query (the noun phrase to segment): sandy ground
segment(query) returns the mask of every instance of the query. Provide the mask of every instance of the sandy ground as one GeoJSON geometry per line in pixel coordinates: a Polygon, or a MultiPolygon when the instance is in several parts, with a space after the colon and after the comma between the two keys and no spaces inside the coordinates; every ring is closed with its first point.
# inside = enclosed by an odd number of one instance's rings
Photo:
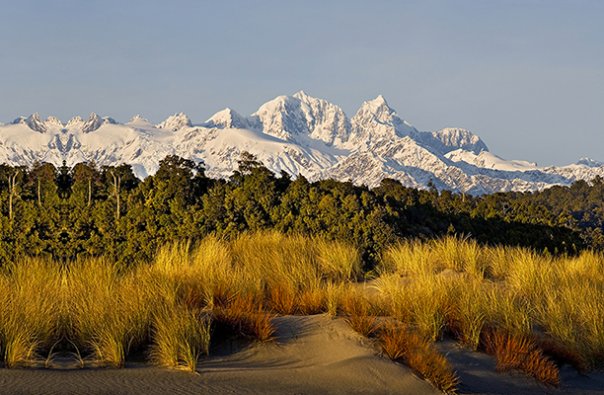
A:
{"type": "Polygon", "coordinates": [[[378,356],[372,344],[352,331],[343,319],[333,320],[325,315],[305,317],[280,317],[275,319],[277,338],[274,343],[253,345],[237,352],[205,359],[199,364],[197,374],[166,370],[138,365],[132,365],[124,369],[40,370],[27,369],[17,370],[0,369],[0,393],[5,394],[232,394],[316,394],[320,393],[339,394],[432,394],[439,393],[431,385],[419,379],[405,367],[378,356]]]}
{"type": "Polygon", "coordinates": [[[560,370],[561,384],[559,388],[546,387],[535,380],[519,372],[496,372],[496,361],[493,357],[483,353],[471,352],[452,341],[438,342],[438,349],[447,356],[461,380],[460,393],[464,394],[517,395],[562,394],[604,394],[604,372],[593,372],[586,376],[580,375],[572,368],[564,366],[560,370]]]}
{"type": "MultiPolygon", "coordinates": [[[[201,361],[196,374],[156,368],[140,363],[130,364],[125,369],[39,370],[28,369],[14,370],[0,369],[0,394],[222,394],[434,394],[439,393],[431,385],[415,376],[408,368],[378,356],[375,346],[351,330],[343,319],[334,320],[324,315],[306,317],[290,316],[276,318],[277,336],[275,343],[249,345],[243,348],[236,344],[225,344],[214,352],[214,356],[201,361]]],[[[451,341],[438,343],[440,350],[447,355],[462,380],[461,393],[474,394],[604,394],[604,373],[580,376],[570,368],[562,369],[562,388],[548,388],[519,373],[496,373],[494,358],[484,354],[469,352],[451,341]]]]}

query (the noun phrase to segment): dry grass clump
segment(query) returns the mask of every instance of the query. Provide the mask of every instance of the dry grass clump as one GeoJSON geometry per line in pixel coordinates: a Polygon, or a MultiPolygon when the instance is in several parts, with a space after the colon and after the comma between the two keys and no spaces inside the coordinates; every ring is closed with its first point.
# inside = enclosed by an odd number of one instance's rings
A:
{"type": "Polygon", "coordinates": [[[483,249],[479,246],[475,240],[465,237],[448,236],[441,239],[432,241],[428,243],[431,250],[432,259],[435,261],[437,266],[459,272],[464,272],[479,278],[483,278],[487,269],[487,262],[483,253],[483,249]]]}
{"type": "Polygon", "coordinates": [[[327,311],[327,299],[326,293],[323,287],[319,287],[312,289],[299,291],[296,303],[295,314],[310,315],[323,313],[327,311]]]}
{"type": "Polygon", "coordinates": [[[481,334],[485,327],[495,328],[515,339],[533,339],[539,353],[532,348],[523,364],[532,366],[529,370],[545,372],[540,379],[555,384],[555,373],[546,373],[555,366],[551,360],[547,363],[540,358],[546,355],[559,363],[569,363],[580,371],[600,366],[604,359],[604,330],[600,321],[604,314],[604,254],[586,250],[577,257],[567,256],[554,257],[523,248],[483,247],[468,239],[447,237],[439,240],[424,242],[406,241],[387,250],[378,269],[380,276],[375,283],[382,303],[389,315],[395,317],[421,336],[436,340],[444,333],[452,333],[462,344],[475,351],[478,347],[481,334]],[[542,345],[537,339],[547,339],[542,345]]]}
{"type": "Polygon", "coordinates": [[[459,379],[444,356],[438,352],[431,342],[409,330],[405,325],[392,321],[388,321],[382,325],[378,333],[378,337],[383,351],[390,359],[404,363],[440,390],[446,393],[456,393],[459,383],[459,379]]]}
{"type": "Polygon", "coordinates": [[[395,272],[403,276],[433,274],[448,269],[453,271],[464,272],[480,278],[484,277],[485,273],[488,269],[487,259],[482,248],[472,239],[465,237],[458,237],[448,236],[443,238],[422,243],[415,241],[405,241],[387,250],[384,255],[384,259],[379,270],[383,273],[390,273],[395,272]]]}
{"type": "Polygon", "coordinates": [[[540,303],[536,304],[536,319],[549,335],[570,349],[578,351],[580,355],[584,356],[589,366],[593,368],[604,362],[604,330],[602,324],[604,313],[604,257],[601,253],[585,252],[577,257],[556,261],[548,279],[550,286],[544,292],[540,303]]]}
{"type": "Polygon", "coordinates": [[[160,366],[191,371],[195,371],[199,357],[209,353],[211,319],[206,313],[188,310],[187,307],[164,305],[154,312],[153,327],[153,342],[150,355],[153,362],[160,366]]]}
{"type": "Polygon", "coordinates": [[[295,235],[287,236],[273,232],[253,234],[245,234],[232,241],[230,246],[235,268],[241,270],[240,275],[254,285],[255,292],[263,294],[269,308],[281,314],[309,314],[327,311],[324,289],[325,284],[343,282],[357,277],[360,270],[360,258],[357,250],[351,246],[341,242],[318,240],[295,235]]]}
{"type": "Polygon", "coordinates": [[[130,349],[139,345],[145,341],[149,333],[152,313],[158,301],[165,293],[157,282],[153,282],[151,277],[143,269],[121,275],[117,267],[101,259],[93,259],[71,264],[66,272],[64,280],[65,284],[64,295],[66,308],[64,312],[66,325],[65,336],[73,342],[82,354],[89,353],[89,360],[94,364],[115,367],[122,367],[130,349]]]}
{"type": "Polygon", "coordinates": [[[484,305],[487,300],[484,296],[484,285],[479,281],[472,277],[465,276],[451,280],[449,291],[449,297],[452,303],[447,320],[447,324],[448,329],[460,343],[474,351],[478,349],[481,333],[487,321],[487,307],[484,305]]]}
{"type": "Polygon", "coordinates": [[[355,280],[360,276],[362,271],[361,258],[358,250],[352,247],[348,244],[340,241],[329,241],[317,238],[312,240],[317,250],[317,258],[320,272],[324,278],[328,279],[334,282],[341,282],[349,280],[355,280]]]}
{"type": "Polygon", "coordinates": [[[347,321],[353,330],[366,337],[374,337],[379,331],[381,324],[380,318],[375,313],[372,305],[367,296],[357,289],[353,289],[351,288],[347,294],[342,296],[341,303],[341,309],[347,321]]]}
{"type": "Polygon", "coordinates": [[[213,314],[214,320],[219,324],[228,328],[235,333],[261,342],[265,342],[272,339],[276,330],[271,320],[273,315],[268,313],[254,300],[252,296],[248,295],[246,296],[238,296],[231,300],[227,305],[214,309],[213,314]]]}
{"type": "Polygon", "coordinates": [[[61,279],[61,272],[59,266],[52,262],[36,259],[28,259],[18,264],[13,264],[3,268],[0,278],[0,349],[4,363],[8,368],[23,366],[37,366],[44,360],[43,352],[51,347],[58,337],[62,306],[60,297],[62,288],[61,279]]]}
{"type": "Polygon", "coordinates": [[[447,278],[433,274],[424,274],[409,278],[402,279],[396,275],[384,275],[376,280],[375,285],[379,295],[380,301],[387,315],[391,316],[411,327],[427,339],[436,340],[441,338],[446,328],[447,319],[450,315],[451,303],[449,296],[449,289],[447,278]]]}
{"type": "Polygon", "coordinates": [[[560,382],[559,370],[553,361],[549,359],[531,338],[523,336],[507,334],[501,331],[487,331],[484,337],[485,350],[496,357],[497,363],[497,370],[501,371],[505,371],[513,369],[518,369],[532,376],[541,382],[548,385],[558,386],[560,382]]]}
{"type": "Polygon", "coordinates": [[[418,275],[428,273],[433,273],[440,268],[435,267],[435,263],[430,256],[430,251],[427,245],[411,241],[404,241],[395,246],[388,248],[383,255],[378,271],[383,274],[390,273],[395,273],[404,276],[418,275]]]}
{"type": "Polygon", "coordinates": [[[539,348],[559,366],[565,364],[567,364],[576,369],[579,374],[586,374],[588,370],[588,364],[584,357],[577,351],[558,341],[557,341],[549,336],[537,335],[533,339],[539,348]]]}

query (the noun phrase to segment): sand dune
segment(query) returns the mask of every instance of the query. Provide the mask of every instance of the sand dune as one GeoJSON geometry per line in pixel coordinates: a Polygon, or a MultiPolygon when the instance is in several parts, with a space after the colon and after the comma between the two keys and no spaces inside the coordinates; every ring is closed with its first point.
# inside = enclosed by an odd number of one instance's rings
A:
{"type": "MultiPolygon", "coordinates": [[[[256,344],[238,349],[240,345],[224,343],[211,356],[200,363],[196,374],[157,368],[141,363],[131,363],[124,369],[39,370],[27,369],[0,369],[0,394],[7,394],[196,394],[316,394],[320,393],[339,394],[435,394],[439,392],[428,383],[420,379],[404,366],[377,355],[377,350],[371,342],[352,331],[343,319],[332,319],[325,315],[310,316],[286,316],[273,319],[277,329],[276,341],[265,344],[256,344]]],[[[461,393],[484,394],[604,394],[604,375],[599,372],[582,377],[570,369],[562,369],[562,386],[558,389],[546,387],[519,373],[496,373],[494,359],[487,355],[468,351],[451,342],[441,342],[439,347],[448,357],[462,380],[461,393]]]]}
{"type": "Polygon", "coordinates": [[[503,395],[572,394],[604,394],[604,372],[592,372],[585,376],[579,374],[573,369],[567,366],[562,367],[560,371],[561,379],[561,384],[559,388],[546,387],[535,380],[520,372],[497,372],[495,358],[486,354],[467,350],[452,341],[438,342],[438,349],[447,356],[461,380],[460,393],[475,394],[503,395]]]}
{"type": "Polygon", "coordinates": [[[324,315],[306,317],[292,316],[276,318],[277,338],[274,343],[253,345],[233,354],[210,357],[200,363],[197,374],[166,370],[139,365],[130,365],[124,369],[44,370],[0,370],[0,394],[198,394],[203,393],[214,394],[313,394],[320,393],[343,394],[359,393],[368,394],[430,394],[439,393],[431,385],[415,376],[408,368],[376,355],[376,350],[370,343],[351,330],[343,319],[334,320],[324,315]]]}

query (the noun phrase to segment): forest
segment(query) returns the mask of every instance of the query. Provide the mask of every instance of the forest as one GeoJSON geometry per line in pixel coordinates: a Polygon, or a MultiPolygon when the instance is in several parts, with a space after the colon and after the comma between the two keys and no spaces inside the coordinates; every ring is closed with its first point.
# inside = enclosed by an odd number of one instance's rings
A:
{"type": "Polygon", "coordinates": [[[384,179],[376,189],[332,180],[310,182],[302,176],[293,179],[287,174],[275,175],[249,154],[243,153],[237,168],[229,179],[211,179],[206,176],[203,164],[175,156],[163,158],[155,175],[139,180],[128,165],[98,167],[93,163],[79,163],[71,168],[64,165],[58,168],[48,163],[36,163],[29,168],[0,165],[0,263],[13,262],[25,257],[46,257],[63,262],[100,256],[122,264],[153,259],[159,247],[174,241],[196,242],[210,235],[228,240],[244,232],[272,230],[285,234],[317,236],[332,240],[346,240],[359,249],[366,269],[371,269],[384,249],[403,239],[415,238],[426,240],[454,234],[472,238],[481,244],[520,246],[551,254],[575,254],[586,249],[601,250],[604,246],[604,181],[598,177],[590,182],[578,181],[568,187],[555,187],[534,193],[510,192],[479,196],[430,189],[422,190],[407,188],[394,179],[384,179]]]}

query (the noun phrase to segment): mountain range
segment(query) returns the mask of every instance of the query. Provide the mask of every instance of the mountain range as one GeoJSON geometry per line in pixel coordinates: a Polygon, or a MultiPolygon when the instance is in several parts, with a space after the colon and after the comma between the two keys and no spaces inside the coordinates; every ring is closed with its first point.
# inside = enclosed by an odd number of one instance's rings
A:
{"type": "Polygon", "coordinates": [[[185,113],[174,114],[159,124],[153,124],[139,115],[124,124],[109,117],[101,117],[93,113],[86,120],[76,116],[65,123],[52,116],[44,120],[37,114],[17,118],[11,123],[0,125],[0,163],[15,165],[30,165],[36,161],[72,165],[79,162],[92,161],[100,165],[130,164],[138,177],[143,178],[155,172],[161,159],[170,154],[204,162],[210,177],[228,177],[236,167],[243,151],[251,152],[268,168],[278,174],[283,171],[295,176],[302,175],[312,181],[329,178],[377,187],[383,178],[393,178],[410,187],[423,188],[433,185],[437,188],[473,194],[480,194],[514,190],[521,191],[539,190],[555,185],[568,185],[577,180],[590,180],[597,176],[604,176],[604,164],[586,157],[571,165],[541,167],[532,162],[503,159],[492,153],[480,137],[463,128],[446,128],[435,131],[420,131],[398,115],[381,95],[363,103],[355,115],[350,118],[336,105],[300,91],[290,96],[279,96],[263,105],[250,116],[244,116],[229,108],[219,111],[202,124],[194,124],[185,113]]]}

